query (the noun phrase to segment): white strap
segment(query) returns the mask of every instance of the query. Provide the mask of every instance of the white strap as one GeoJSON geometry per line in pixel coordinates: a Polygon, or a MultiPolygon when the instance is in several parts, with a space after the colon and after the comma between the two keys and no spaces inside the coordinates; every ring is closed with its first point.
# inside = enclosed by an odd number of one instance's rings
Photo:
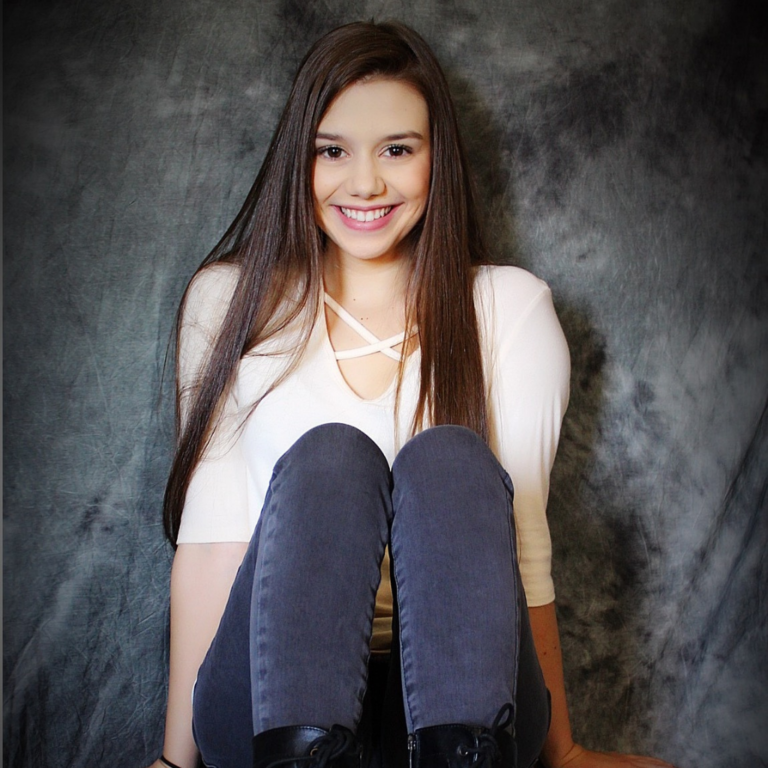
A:
{"type": "Polygon", "coordinates": [[[337,360],[349,359],[366,356],[377,352],[381,352],[391,358],[400,361],[402,356],[390,348],[404,342],[405,338],[404,332],[399,333],[401,334],[365,346],[348,350],[335,351],[335,356],[337,360]]]}
{"type": "Polygon", "coordinates": [[[396,352],[391,348],[402,343],[416,333],[416,328],[408,334],[404,331],[386,339],[381,340],[348,312],[329,295],[325,292],[324,297],[325,302],[337,315],[337,316],[370,344],[349,350],[335,351],[336,360],[343,360],[361,357],[380,352],[398,362],[402,360],[402,354],[396,352]]]}

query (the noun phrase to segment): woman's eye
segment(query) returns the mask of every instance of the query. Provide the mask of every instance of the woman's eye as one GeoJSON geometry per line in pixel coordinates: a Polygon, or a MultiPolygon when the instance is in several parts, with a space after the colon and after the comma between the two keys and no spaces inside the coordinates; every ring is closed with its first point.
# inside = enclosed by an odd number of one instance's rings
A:
{"type": "Polygon", "coordinates": [[[408,155],[412,153],[412,149],[405,145],[394,144],[387,147],[385,151],[389,156],[394,157],[402,157],[408,155]]]}
{"type": "Polygon", "coordinates": [[[332,146],[328,146],[317,148],[317,154],[331,159],[338,159],[342,157],[345,151],[340,147],[331,145],[332,146]]]}

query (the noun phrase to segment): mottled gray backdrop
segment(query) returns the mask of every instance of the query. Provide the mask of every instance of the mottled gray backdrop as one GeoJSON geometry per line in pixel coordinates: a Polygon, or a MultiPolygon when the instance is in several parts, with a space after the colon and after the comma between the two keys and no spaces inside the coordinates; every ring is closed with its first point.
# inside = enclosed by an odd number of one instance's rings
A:
{"type": "Polygon", "coordinates": [[[170,549],[161,532],[160,503],[172,439],[172,401],[162,373],[174,312],[185,283],[238,208],[259,166],[298,60],[312,40],[335,24],[360,18],[400,17],[424,33],[448,71],[482,191],[496,257],[528,268],[549,281],[573,353],[572,401],[555,472],[550,510],[568,687],[576,735],[590,746],[653,752],[686,768],[751,768],[768,764],[768,607],[767,582],[768,354],[768,66],[765,3],[718,0],[328,0],[321,2],[238,0],[30,0],[5,3],[5,566],[4,689],[6,766],[139,768],[159,753],[165,695],[170,549]]]}

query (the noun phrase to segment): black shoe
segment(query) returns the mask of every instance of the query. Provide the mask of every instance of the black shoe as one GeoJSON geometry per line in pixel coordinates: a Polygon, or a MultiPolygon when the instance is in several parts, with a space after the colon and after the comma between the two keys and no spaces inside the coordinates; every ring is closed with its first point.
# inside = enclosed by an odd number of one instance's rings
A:
{"type": "Polygon", "coordinates": [[[253,739],[253,768],[361,768],[362,750],[351,731],[339,725],[334,725],[330,731],[311,726],[289,726],[272,729],[257,735],[253,739]]]}
{"type": "Polygon", "coordinates": [[[517,768],[517,752],[514,737],[514,731],[510,734],[507,728],[512,720],[512,704],[505,704],[498,713],[490,729],[482,727],[457,724],[433,726],[417,730],[408,737],[408,745],[411,756],[411,768],[517,768]]]}

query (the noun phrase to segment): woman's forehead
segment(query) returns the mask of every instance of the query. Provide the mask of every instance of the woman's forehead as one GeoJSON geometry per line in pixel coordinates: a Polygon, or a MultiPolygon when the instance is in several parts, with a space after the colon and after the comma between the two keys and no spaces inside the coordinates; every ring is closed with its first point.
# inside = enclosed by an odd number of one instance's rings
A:
{"type": "Polygon", "coordinates": [[[420,92],[410,83],[394,79],[376,78],[357,82],[347,87],[336,96],[323,116],[318,127],[318,133],[340,133],[353,127],[364,128],[371,130],[381,129],[384,133],[389,128],[399,131],[409,131],[422,132],[429,129],[429,115],[426,102],[420,92]]]}

